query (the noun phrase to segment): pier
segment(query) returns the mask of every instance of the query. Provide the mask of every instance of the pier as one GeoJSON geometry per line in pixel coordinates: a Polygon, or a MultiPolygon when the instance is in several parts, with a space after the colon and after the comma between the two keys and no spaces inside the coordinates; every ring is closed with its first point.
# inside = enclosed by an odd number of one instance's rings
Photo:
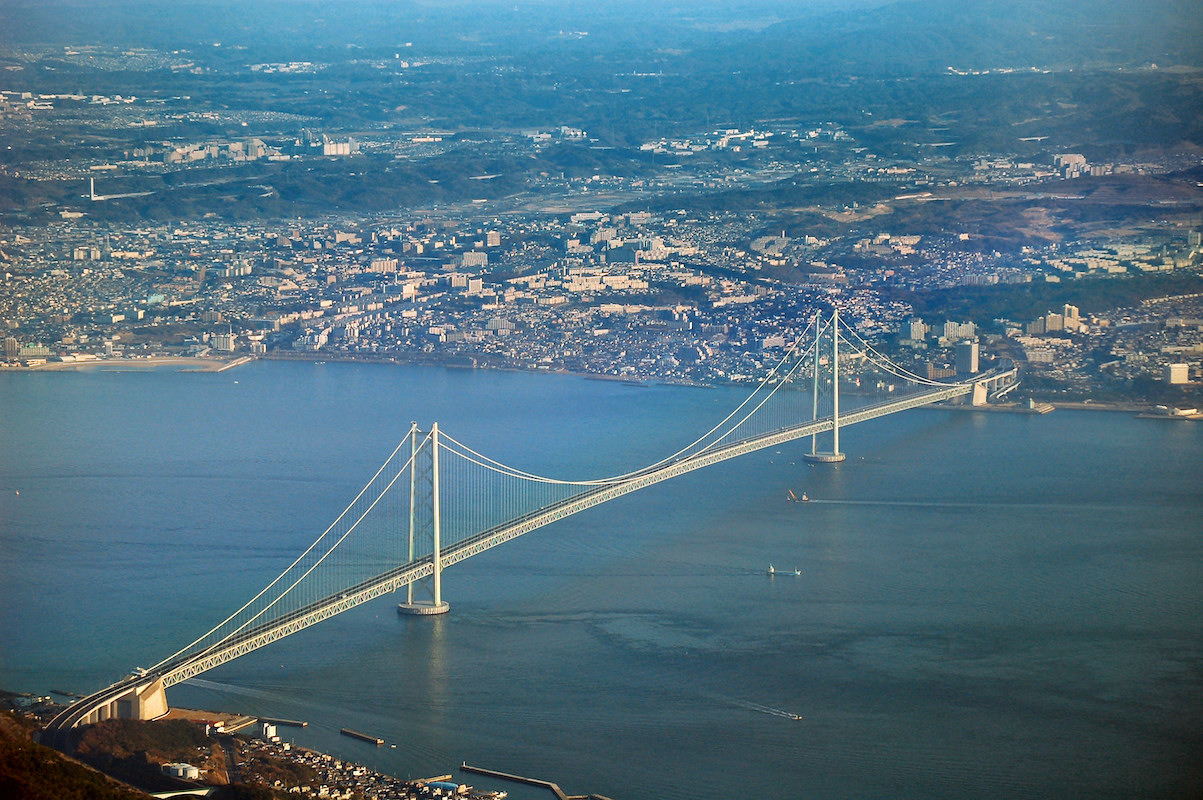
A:
{"type": "Polygon", "coordinates": [[[488,769],[469,765],[464,762],[461,766],[461,771],[509,781],[546,789],[554,794],[557,800],[610,800],[604,796],[595,794],[583,795],[568,795],[556,783],[552,782],[488,769]]]}
{"type": "Polygon", "coordinates": [[[225,364],[214,371],[217,372],[223,372],[241,365],[245,364],[254,360],[254,358],[250,356],[241,356],[225,364]]]}
{"type": "Polygon", "coordinates": [[[343,735],[380,746],[384,744],[384,739],[345,728],[341,728],[339,732],[343,735]]]}
{"type": "Polygon", "coordinates": [[[228,733],[233,733],[243,729],[257,722],[258,718],[251,716],[242,716],[225,723],[222,728],[223,732],[228,733]]]}
{"type": "Polygon", "coordinates": [[[261,717],[260,721],[264,723],[280,726],[298,727],[303,728],[307,727],[309,723],[306,721],[293,720],[277,718],[261,717]]]}

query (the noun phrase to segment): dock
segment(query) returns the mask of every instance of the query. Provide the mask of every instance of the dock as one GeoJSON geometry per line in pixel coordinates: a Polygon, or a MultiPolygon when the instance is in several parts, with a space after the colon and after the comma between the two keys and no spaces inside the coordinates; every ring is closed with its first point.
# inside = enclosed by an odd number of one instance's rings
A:
{"type": "Polygon", "coordinates": [[[345,736],[358,739],[379,746],[384,745],[384,739],[345,728],[341,728],[340,733],[345,736]]]}
{"type": "Polygon", "coordinates": [[[254,358],[250,356],[243,356],[233,360],[213,371],[218,372],[223,372],[254,360],[254,358]]]}
{"type": "Polygon", "coordinates": [[[253,716],[242,716],[225,723],[222,727],[223,733],[234,733],[256,723],[259,720],[253,716]]]}
{"type": "Polygon", "coordinates": [[[307,727],[309,723],[306,721],[293,720],[278,718],[261,717],[260,720],[265,723],[280,726],[298,727],[303,728],[307,727]]]}
{"type": "Polygon", "coordinates": [[[548,781],[473,766],[463,762],[460,767],[461,771],[472,773],[546,789],[551,792],[559,800],[610,800],[604,796],[595,794],[583,795],[568,795],[556,783],[548,781]]]}

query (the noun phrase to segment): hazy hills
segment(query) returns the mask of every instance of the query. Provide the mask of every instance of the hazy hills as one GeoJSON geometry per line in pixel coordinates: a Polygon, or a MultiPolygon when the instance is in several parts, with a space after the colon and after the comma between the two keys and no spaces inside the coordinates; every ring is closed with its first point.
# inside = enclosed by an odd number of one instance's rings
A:
{"type": "Polygon", "coordinates": [[[827,74],[914,74],[953,65],[969,68],[1034,65],[1062,68],[1107,64],[1200,64],[1203,52],[1196,44],[1203,25],[1197,4],[1184,0],[1077,0],[1069,4],[1030,0],[1001,3],[982,0],[903,0],[899,2],[762,2],[669,4],[625,2],[421,2],[265,0],[252,6],[230,0],[11,0],[0,11],[0,42],[31,44],[76,44],[88,41],[166,49],[212,46],[247,49],[267,58],[312,58],[322,49],[369,56],[389,55],[408,41],[422,54],[470,53],[485,47],[492,55],[562,52],[570,58],[622,46],[623,56],[643,59],[677,49],[721,64],[749,60],[751,64],[778,62],[827,74]]]}

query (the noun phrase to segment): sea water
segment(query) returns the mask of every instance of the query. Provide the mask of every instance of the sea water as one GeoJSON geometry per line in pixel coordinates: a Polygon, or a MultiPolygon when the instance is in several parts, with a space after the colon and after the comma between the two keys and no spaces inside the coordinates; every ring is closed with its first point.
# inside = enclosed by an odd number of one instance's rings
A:
{"type": "MultiPolygon", "coordinates": [[[[393,597],[381,598],[168,690],[172,704],[310,721],[308,729],[280,728],[285,737],[405,778],[448,773],[463,762],[559,782],[567,792],[625,798],[1187,797],[1203,793],[1203,424],[1059,410],[1047,417],[921,408],[844,429],[842,465],[809,467],[801,457],[809,441],[772,448],[669,481],[564,520],[454,566],[443,577],[451,614],[437,618],[400,617],[393,597]],[[386,738],[380,749],[337,735],[343,726],[386,738]],[[786,502],[791,489],[811,502],[786,502]]],[[[414,422],[432,423],[490,457],[534,472],[577,479],[620,473],[670,454],[721,419],[743,397],[739,388],[640,387],[568,376],[371,365],[258,362],[219,374],[155,370],[9,373],[0,378],[0,685],[18,691],[93,691],[186,645],[252,596],[334,519],[414,422]]],[[[527,798],[545,793],[456,773],[457,778],[527,798]]]]}

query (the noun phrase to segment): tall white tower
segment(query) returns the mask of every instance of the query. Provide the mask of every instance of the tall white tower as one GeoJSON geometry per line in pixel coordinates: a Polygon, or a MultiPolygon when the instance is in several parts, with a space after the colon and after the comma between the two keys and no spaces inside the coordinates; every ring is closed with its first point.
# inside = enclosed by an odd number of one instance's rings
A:
{"type": "MultiPolygon", "coordinates": [[[[828,452],[817,451],[814,444],[816,438],[812,437],[812,452],[803,455],[806,461],[814,463],[832,463],[844,461],[847,456],[839,451],[839,351],[838,347],[839,329],[838,308],[833,311],[831,324],[832,334],[832,369],[833,409],[832,450],[828,452]]],[[[815,394],[814,406],[817,411],[818,404],[818,342],[815,343],[816,354],[814,390],[815,394]]]]}

